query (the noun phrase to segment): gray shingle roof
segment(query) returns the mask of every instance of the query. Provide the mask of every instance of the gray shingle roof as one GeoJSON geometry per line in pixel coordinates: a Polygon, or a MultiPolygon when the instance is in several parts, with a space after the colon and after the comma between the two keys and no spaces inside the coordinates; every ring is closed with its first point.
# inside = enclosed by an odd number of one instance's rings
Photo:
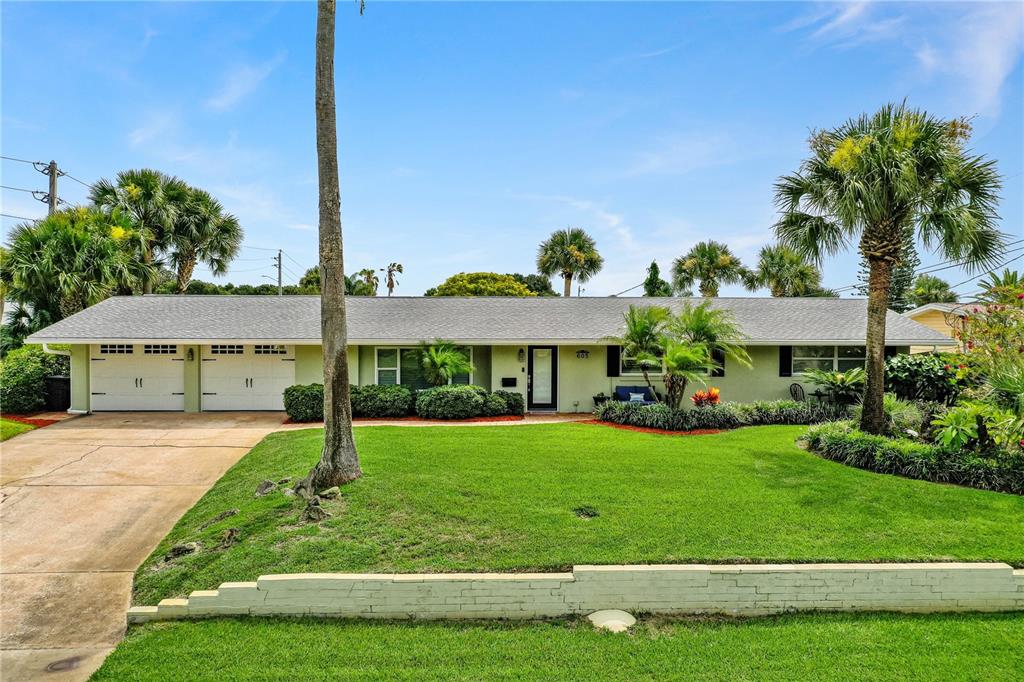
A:
{"type": "MultiPolygon", "coordinates": [[[[688,299],[612,298],[548,298],[348,297],[348,337],[353,344],[413,342],[438,338],[473,343],[519,343],[529,341],[595,342],[621,331],[623,312],[631,305],[665,305],[679,310],[688,299]]],[[[290,343],[318,343],[320,339],[319,296],[158,296],[113,297],[31,335],[28,342],[71,343],[160,340],[198,343],[225,340],[276,341],[290,343]]],[[[713,306],[731,310],[751,344],[829,343],[856,344],[865,342],[866,301],[857,299],[803,298],[713,298],[713,306]]],[[[952,345],[951,339],[891,311],[887,318],[887,342],[892,345],[952,345]]]]}

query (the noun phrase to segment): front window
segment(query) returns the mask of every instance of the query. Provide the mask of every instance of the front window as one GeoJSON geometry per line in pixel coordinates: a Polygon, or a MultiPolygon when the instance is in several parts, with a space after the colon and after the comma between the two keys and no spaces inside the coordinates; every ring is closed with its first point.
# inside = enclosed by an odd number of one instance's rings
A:
{"type": "MultiPolygon", "coordinates": [[[[621,369],[620,373],[623,375],[643,375],[643,369],[642,364],[635,358],[623,355],[621,358],[621,369]]],[[[655,374],[659,375],[663,373],[663,364],[660,362],[647,362],[647,369],[649,374],[655,374]]]]}
{"type": "MultiPolygon", "coordinates": [[[[402,385],[414,390],[424,389],[431,387],[424,375],[420,358],[420,352],[418,348],[376,348],[376,383],[380,385],[402,385]]],[[[472,374],[462,374],[454,377],[451,383],[467,385],[472,383],[472,374]]],[[[473,356],[472,347],[460,347],[472,362],[473,356]]]]}
{"type": "Polygon", "coordinates": [[[798,374],[808,370],[815,369],[826,371],[845,371],[857,367],[864,367],[866,360],[866,351],[864,346],[793,346],[792,374],[798,374]]]}

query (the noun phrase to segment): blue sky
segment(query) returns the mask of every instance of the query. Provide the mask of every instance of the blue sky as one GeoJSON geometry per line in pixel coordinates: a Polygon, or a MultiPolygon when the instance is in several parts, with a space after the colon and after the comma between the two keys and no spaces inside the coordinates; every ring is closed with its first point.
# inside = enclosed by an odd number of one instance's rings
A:
{"type": "MultiPolygon", "coordinates": [[[[973,149],[997,159],[1006,182],[1001,210],[1005,232],[1024,237],[1024,113],[1022,61],[1022,4],[656,3],[652,4],[370,3],[361,18],[354,3],[339,3],[337,68],[343,215],[348,270],[400,261],[407,268],[397,293],[414,295],[459,271],[533,272],[536,245],[554,229],[578,224],[595,236],[607,265],[585,288],[585,295],[610,295],[638,283],[652,258],[667,270],[672,260],[702,238],[726,241],[748,262],[773,235],[772,182],[798,167],[808,132],[901,98],[941,116],[976,115],[973,149]]],[[[244,223],[247,245],[227,281],[256,282],[273,273],[266,248],[284,248],[287,282],[316,262],[316,165],[313,120],[313,47],[315,7],[312,3],[3,3],[2,7],[2,154],[57,162],[75,177],[88,182],[128,167],[156,167],[212,191],[244,223]]],[[[825,264],[825,283],[836,288],[856,282],[858,256],[850,252],[825,264]]],[[[2,162],[3,184],[43,189],[45,179],[25,164],[2,162]]],[[[23,193],[3,190],[3,213],[36,218],[45,208],[23,193]]],[[[71,203],[85,199],[86,188],[63,177],[60,195],[71,203]]],[[[969,276],[950,269],[944,273],[954,284],[969,276]]],[[[727,287],[722,294],[743,295],[739,287],[727,287]]],[[[3,218],[5,234],[17,221],[3,218]]],[[[925,265],[940,260],[922,253],[925,265]]]]}

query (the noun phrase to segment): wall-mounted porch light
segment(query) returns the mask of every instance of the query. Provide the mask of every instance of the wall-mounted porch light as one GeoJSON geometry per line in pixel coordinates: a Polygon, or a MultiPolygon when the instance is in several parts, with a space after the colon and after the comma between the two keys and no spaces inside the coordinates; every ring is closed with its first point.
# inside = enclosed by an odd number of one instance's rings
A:
{"type": "Polygon", "coordinates": [[[189,362],[194,361],[194,350],[193,348],[189,348],[187,352],[187,359],[189,362]]]}
{"type": "Polygon", "coordinates": [[[525,362],[525,351],[522,347],[518,351],[518,362],[522,363],[525,362]]]}

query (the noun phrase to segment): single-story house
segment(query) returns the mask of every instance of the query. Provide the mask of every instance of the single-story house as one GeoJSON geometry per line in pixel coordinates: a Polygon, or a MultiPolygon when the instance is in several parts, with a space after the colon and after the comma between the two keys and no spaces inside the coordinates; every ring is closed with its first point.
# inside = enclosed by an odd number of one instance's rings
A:
{"type": "MultiPolygon", "coordinates": [[[[940,333],[948,338],[955,338],[953,324],[957,318],[962,318],[968,314],[968,304],[958,303],[929,303],[903,313],[901,315],[940,333]]],[[[932,346],[911,346],[910,353],[932,352],[939,349],[932,346]]],[[[952,348],[945,348],[945,350],[961,349],[958,343],[952,348]]]]}
{"type": "MultiPolygon", "coordinates": [[[[171,410],[190,412],[224,410],[281,410],[283,390],[290,385],[322,382],[320,300],[315,296],[152,296],[113,297],[29,336],[28,343],[71,344],[72,411],[171,410]]],[[[610,395],[617,386],[643,384],[638,368],[608,337],[622,333],[624,313],[630,305],[657,305],[680,309],[687,299],[657,298],[348,297],[349,380],[356,385],[395,384],[424,387],[416,350],[420,342],[443,338],[468,348],[475,370],[459,382],[523,393],[530,411],[590,412],[597,394],[610,395]]],[[[707,381],[720,388],[724,400],[787,399],[790,387],[807,368],[840,369],[863,365],[866,312],[865,300],[821,298],[715,298],[712,305],[731,311],[743,332],[753,365],[748,369],[726,359],[707,381]]],[[[905,352],[912,345],[946,346],[954,343],[942,334],[891,311],[886,322],[889,352],[905,352]]]]}

